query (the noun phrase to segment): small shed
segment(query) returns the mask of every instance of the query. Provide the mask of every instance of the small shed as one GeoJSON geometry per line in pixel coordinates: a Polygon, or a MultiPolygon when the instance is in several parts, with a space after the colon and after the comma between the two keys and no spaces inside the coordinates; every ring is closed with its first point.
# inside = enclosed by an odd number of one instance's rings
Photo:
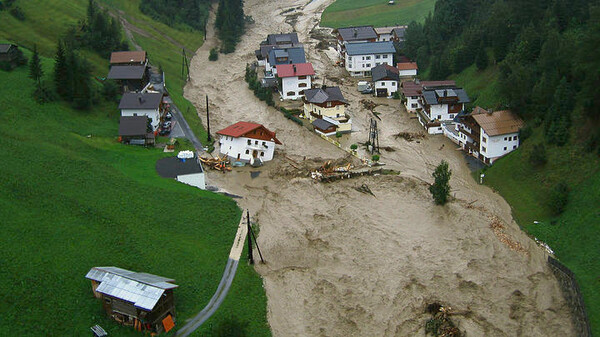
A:
{"type": "Polygon", "coordinates": [[[148,131],[148,127],[149,121],[147,116],[123,116],[120,118],[119,131],[119,135],[121,143],[136,145],[153,145],[155,141],[155,137],[153,133],[148,131]]]}
{"type": "Polygon", "coordinates": [[[172,157],[163,158],[157,161],[156,168],[159,175],[164,178],[173,178],[180,182],[203,189],[206,189],[205,176],[203,168],[197,156],[193,155],[193,157],[188,159],[172,157]]]}
{"type": "Polygon", "coordinates": [[[335,134],[337,129],[335,124],[332,123],[323,119],[315,119],[312,123],[314,130],[318,133],[328,136],[335,134]]]}
{"type": "Polygon", "coordinates": [[[164,331],[168,332],[172,328],[175,321],[175,308],[173,291],[179,285],[172,284],[175,280],[151,274],[135,272],[116,267],[94,267],[87,273],[86,278],[91,280],[94,297],[101,299],[107,315],[121,324],[134,327],[137,331],[147,331],[151,333],[160,333],[164,331]]]}
{"type": "Polygon", "coordinates": [[[26,59],[23,55],[21,50],[19,50],[17,45],[13,44],[0,44],[0,69],[10,70],[20,65],[26,64],[26,59]]]}

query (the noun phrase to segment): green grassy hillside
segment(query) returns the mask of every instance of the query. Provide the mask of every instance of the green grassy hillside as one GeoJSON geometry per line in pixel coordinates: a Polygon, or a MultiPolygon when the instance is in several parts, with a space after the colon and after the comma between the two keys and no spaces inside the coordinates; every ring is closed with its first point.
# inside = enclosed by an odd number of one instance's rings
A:
{"type": "Polygon", "coordinates": [[[388,0],[337,0],[323,12],[322,17],[321,26],[336,28],[351,26],[366,25],[372,25],[377,27],[399,25],[406,25],[413,21],[421,22],[434,8],[435,0],[403,0],[395,1],[395,5],[388,5],[388,0]]]}
{"type": "MultiPolygon", "coordinates": [[[[130,328],[121,327],[106,318],[99,301],[92,296],[90,282],[83,277],[92,266],[115,266],[174,278],[180,287],[175,291],[179,325],[202,309],[212,296],[220,280],[240,217],[240,210],[231,199],[159,177],[154,168],[157,160],[166,155],[161,150],[121,145],[116,140],[119,114],[115,104],[101,103],[89,112],[74,111],[66,104],[59,102],[38,105],[31,97],[32,81],[27,78],[27,66],[7,73],[0,70],[0,171],[0,217],[4,236],[0,243],[0,283],[3,290],[0,299],[0,335],[21,336],[87,336],[91,325],[100,324],[113,336],[140,336],[130,328]]],[[[195,335],[207,335],[212,327],[233,317],[248,324],[248,334],[254,336],[270,336],[266,318],[266,300],[260,277],[242,260],[230,293],[220,309],[195,335]]],[[[43,58],[45,74],[51,73],[53,59],[43,58]]],[[[1,37],[19,43],[3,26],[1,37]]],[[[29,33],[23,32],[23,41],[29,33]]],[[[102,66],[99,60],[94,65],[102,66]]]]}

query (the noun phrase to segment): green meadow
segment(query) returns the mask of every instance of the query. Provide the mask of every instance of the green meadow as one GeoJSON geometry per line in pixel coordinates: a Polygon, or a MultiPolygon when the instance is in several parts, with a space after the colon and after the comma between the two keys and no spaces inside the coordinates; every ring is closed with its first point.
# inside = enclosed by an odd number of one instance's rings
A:
{"type": "MultiPolygon", "coordinates": [[[[115,103],[98,102],[91,111],[76,111],[63,101],[39,105],[32,99],[33,81],[27,78],[27,66],[9,72],[0,71],[0,207],[3,237],[0,241],[0,290],[0,336],[81,336],[90,334],[89,327],[98,323],[113,336],[140,336],[132,328],[122,327],[107,318],[99,301],[93,297],[90,283],[84,276],[90,268],[96,266],[114,266],[174,278],[179,286],[175,291],[178,327],[201,310],[213,295],[221,278],[242,211],[229,198],[159,177],[155,170],[156,160],[168,155],[159,149],[120,145],[117,140],[119,112],[115,103]]],[[[5,12],[0,12],[0,40],[9,41],[28,49],[37,44],[41,53],[46,79],[52,71],[55,43],[67,26],[84,16],[87,0],[65,1],[22,1],[17,1],[27,15],[24,22],[16,20],[5,12]]],[[[266,316],[266,298],[260,278],[243,258],[229,294],[220,308],[194,335],[204,336],[233,317],[247,326],[248,336],[270,336],[266,316]]],[[[162,45],[150,39],[138,43],[149,46],[149,57],[154,60],[177,59],[179,51],[169,45],[162,45]]],[[[163,64],[167,77],[167,84],[176,101],[181,101],[185,113],[186,102],[181,96],[183,81],[176,76],[181,69],[163,64]]],[[[108,62],[87,51],[96,76],[104,77],[108,69],[108,62]]],[[[172,38],[185,40],[189,36],[189,48],[200,45],[203,37],[198,33],[186,32],[179,35],[173,32],[172,38]]],[[[189,149],[188,142],[183,142],[179,149],[189,149]]]]}
{"type": "Polygon", "coordinates": [[[333,4],[326,8],[322,15],[321,22],[321,26],[336,28],[351,26],[368,25],[372,25],[376,27],[400,25],[406,25],[413,21],[421,22],[427,17],[430,11],[433,11],[435,0],[396,0],[394,5],[389,5],[387,0],[336,0],[333,4]]]}

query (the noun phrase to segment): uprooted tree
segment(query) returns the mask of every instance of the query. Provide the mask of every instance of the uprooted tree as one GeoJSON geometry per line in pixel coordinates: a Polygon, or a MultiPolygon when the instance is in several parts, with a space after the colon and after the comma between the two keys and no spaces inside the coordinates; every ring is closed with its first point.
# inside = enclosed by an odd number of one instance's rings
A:
{"type": "Polygon", "coordinates": [[[452,173],[448,166],[448,163],[443,159],[440,164],[436,168],[432,175],[434,178],[434,183],[429,187],[429,191],[430,191],[436,204],[440,205],[444,205],[447,201],[450,193],[450,188],[449,181],[452,173]]]}

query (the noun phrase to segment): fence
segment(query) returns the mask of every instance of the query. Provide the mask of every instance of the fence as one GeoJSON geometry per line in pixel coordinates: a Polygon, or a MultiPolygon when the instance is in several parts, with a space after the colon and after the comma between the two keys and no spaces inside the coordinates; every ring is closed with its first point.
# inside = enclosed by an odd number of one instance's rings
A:
{"type": "Polygon", "coordinates": [[[587,314],[581,293],[573,272],[557,260],[549,256],[548,259],[548,264],[558,280],[564,296],[572,311],[574,324],[576,332],[576,336],[583,337],[591,337],[592,335],[587,314]]]}

